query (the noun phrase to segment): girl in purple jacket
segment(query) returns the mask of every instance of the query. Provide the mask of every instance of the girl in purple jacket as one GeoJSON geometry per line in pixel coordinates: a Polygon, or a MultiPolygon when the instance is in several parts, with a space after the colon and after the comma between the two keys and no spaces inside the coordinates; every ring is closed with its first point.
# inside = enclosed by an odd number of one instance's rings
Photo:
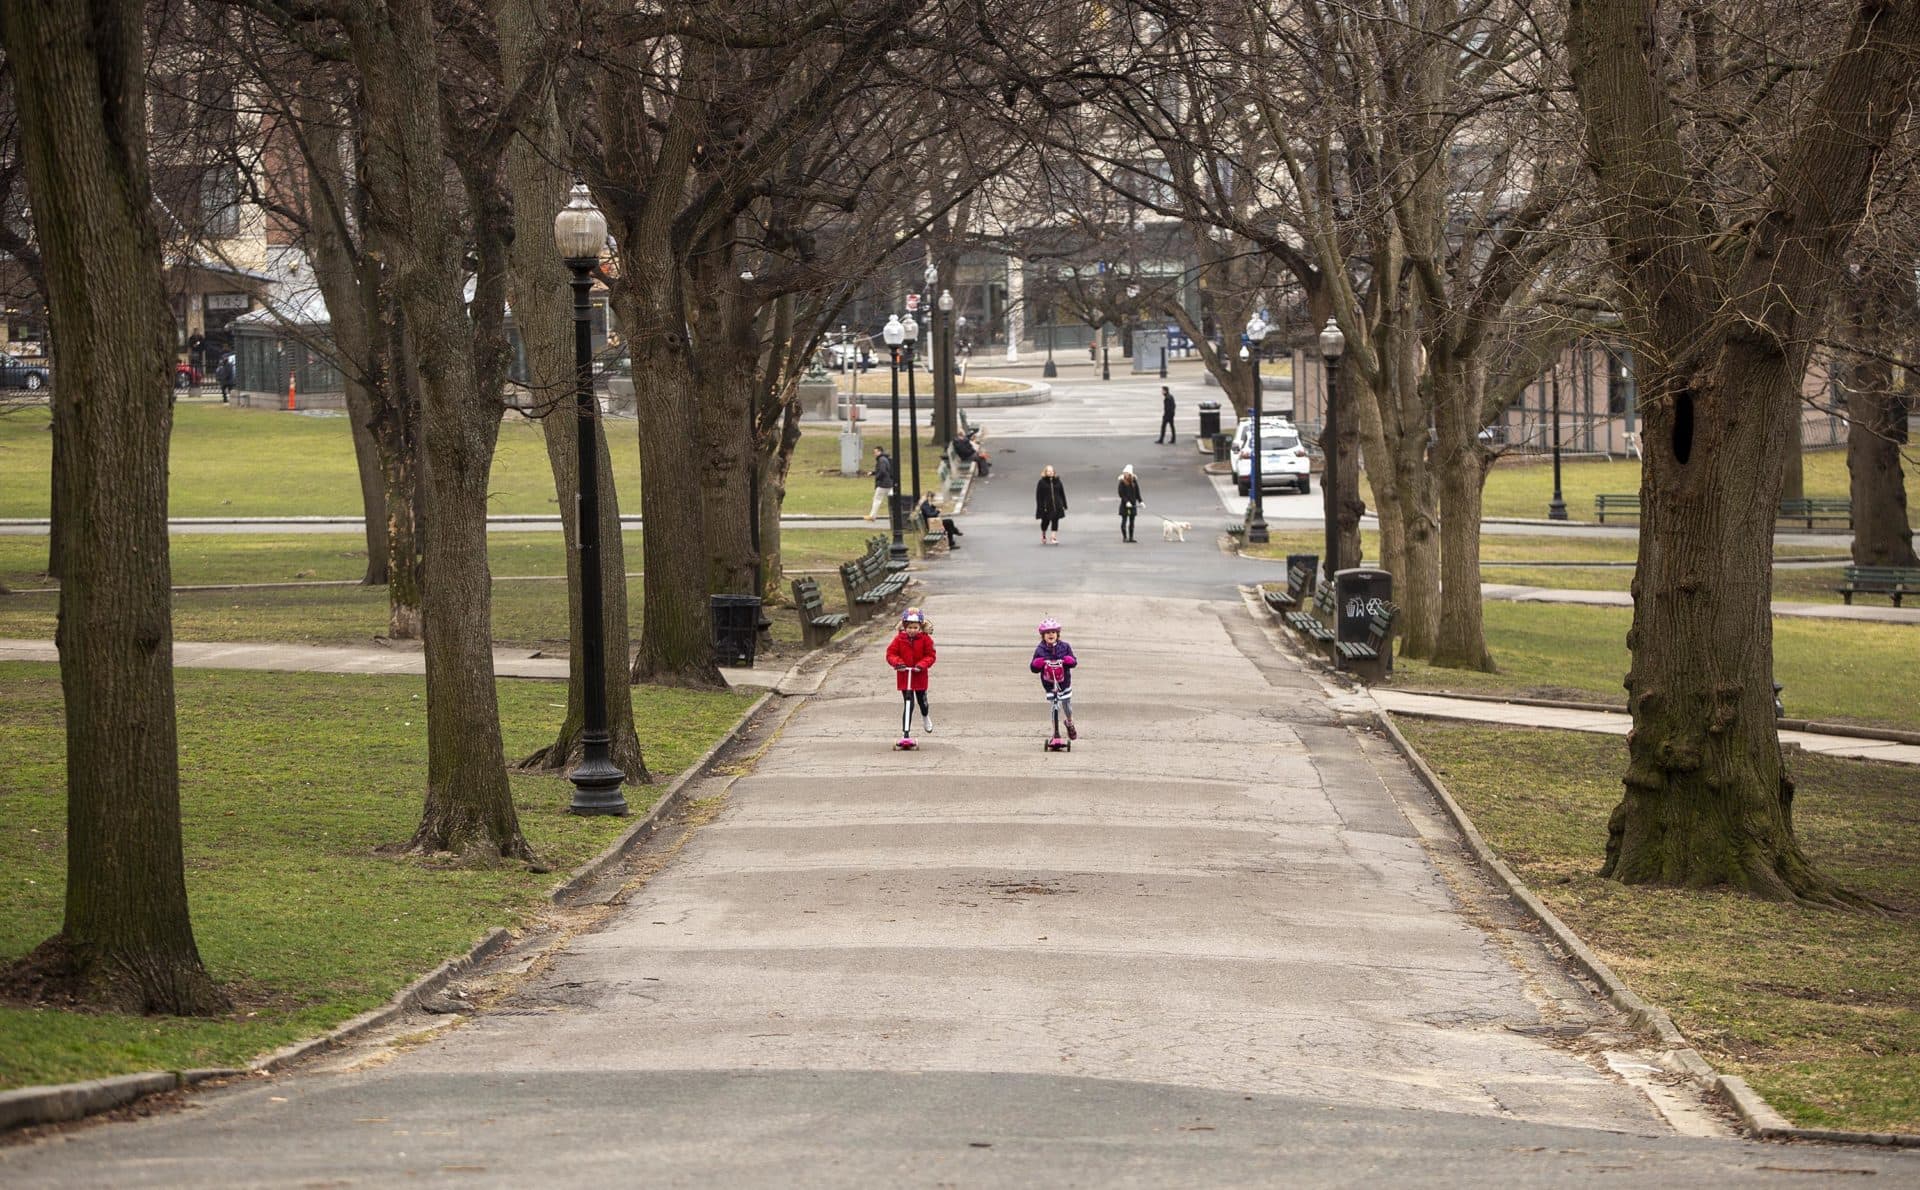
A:
{"type": "Polygon", "coordinates": [[[1042,620],[1038,626],[1040,640],[1029,663],[1031,671],[1040,674],[1047,699],[1062,714],[1068,740],[1078,739],[1071,712],[1072,670],[1078,663],[1071,646],[1062,639],[1060,622],[1050,617],[1042,620]]]}

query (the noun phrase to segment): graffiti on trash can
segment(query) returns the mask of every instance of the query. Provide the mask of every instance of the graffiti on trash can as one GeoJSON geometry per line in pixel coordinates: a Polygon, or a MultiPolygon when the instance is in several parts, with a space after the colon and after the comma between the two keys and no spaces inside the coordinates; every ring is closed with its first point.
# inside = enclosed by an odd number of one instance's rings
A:
{"type": "Polygon", "coordinates": [[[1387,601],[1377,597],[1355,597],[1349,599],[1345,606],[1345,616],[1349,619],[1358,619],[1372,616],[1385,608],[1387,601]]]}

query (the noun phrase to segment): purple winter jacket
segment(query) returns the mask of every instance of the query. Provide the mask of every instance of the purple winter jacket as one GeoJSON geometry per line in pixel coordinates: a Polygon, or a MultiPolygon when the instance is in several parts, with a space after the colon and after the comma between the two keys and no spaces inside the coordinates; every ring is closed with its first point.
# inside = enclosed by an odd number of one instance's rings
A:
{"type": "Polygon", "coordinates": [[[1030,671],[1042,674],[1043,687],[1050,691],[1055,690],[1056,684],[1045,677],[1045,668],[1049,662],[1057,663],[1063,666],[1062,677],[1057,685],[1060,690],[1070,690],[1072,685],[1072,669],[1077,665],[1077,660],[1069,643],[1062,639],[1050,646],[1043,641],[1036,646],[1030,665],[1030,671]]]}

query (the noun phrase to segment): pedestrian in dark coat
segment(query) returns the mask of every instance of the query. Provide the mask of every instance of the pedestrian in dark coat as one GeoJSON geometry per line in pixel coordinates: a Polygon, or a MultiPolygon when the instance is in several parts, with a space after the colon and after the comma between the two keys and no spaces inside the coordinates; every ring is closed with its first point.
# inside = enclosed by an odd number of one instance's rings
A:
{"type": "Polygon", "coordinates": [[[1163,386],[1161,391],[1163,396],[1163,409],[1160,430],[1156,440],[1157,445],[1163,441],[1170,443],[1177,441],[1174,422],[1176,407],[1174,398],[1168,387],[1163,386]]]}
{"type": "Polygon", "coordinates": [[[1058,544],[1058,527],[1068,507],[1063,485],[1052,466],[1045,466],[1036,488],[1036,517],[1040,522],[1042,544],[1058,544]]]}
{"type": "Polygon", "coordinates": [[[896,494],[897,484],[893,462],[882,447],[875,447],[873,475],[874,485],[873,500],[865,519],[871,523],[882,510],[890,507],[886,502],[896,494]]]}
{"type": "Polygon", "coordinates": [[[1138,509],[1143,503],[1142,492],[1132,465],[1126,465],[1118,480],[1118,491],[1123,542],[1135,542],[1134,527],[1138,509]]]}

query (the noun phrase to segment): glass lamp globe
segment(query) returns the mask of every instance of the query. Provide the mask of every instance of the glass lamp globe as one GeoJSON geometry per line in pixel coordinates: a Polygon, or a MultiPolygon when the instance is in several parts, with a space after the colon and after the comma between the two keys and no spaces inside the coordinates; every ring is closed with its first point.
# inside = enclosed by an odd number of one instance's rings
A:
{"type": "Polygon", "coordinates": [[[571,190],[568,205],[556,215],[554,226],[555,242],[561,256],[570,261],[598,259],[605,246],[607,237],[607,220],[593,202],[588,188],[583,184],[575,184],[571,190]]]}

